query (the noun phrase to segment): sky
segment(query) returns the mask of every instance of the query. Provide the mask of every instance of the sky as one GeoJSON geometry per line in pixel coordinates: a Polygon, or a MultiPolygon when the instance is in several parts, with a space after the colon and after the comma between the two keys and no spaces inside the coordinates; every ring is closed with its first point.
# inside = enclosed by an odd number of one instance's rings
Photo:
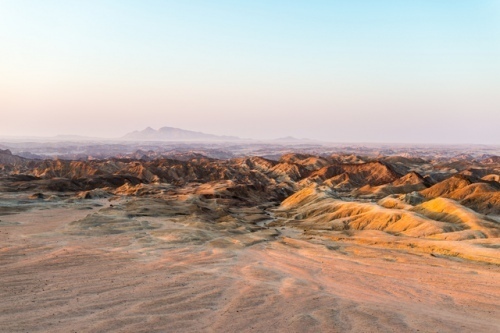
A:
{"type": "Polygon", "coordinates": [[[0,0],[0,136],[47,136],[66,134],[106,137],[119,137],[130,131],[168,126],[215,134],[260,139],[269,139],[290,136],[336,142],[463,143],[500,144],[500,0],[367,0],[331,1],[257,0],[252,1],[86,0],[0,0]]]}

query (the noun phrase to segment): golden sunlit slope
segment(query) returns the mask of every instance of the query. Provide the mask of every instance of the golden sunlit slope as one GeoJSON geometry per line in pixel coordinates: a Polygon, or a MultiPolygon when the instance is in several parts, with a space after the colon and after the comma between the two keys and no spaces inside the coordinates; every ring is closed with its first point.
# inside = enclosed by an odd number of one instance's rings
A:
{"type": "Polygon", "coordinates": [[[461,175],[456,175],[439,183],[438,183],[431,187],[420,192],[425,197],[429,199],[441,197],[453,199],[468,207],[485,214],[500,214],[500,184],[494,181],[478,180],[480,182],[475,182],[469,177],[461,175]]]}
{"type": "Polygon", "coordinates": [[[287,219],[289,224],[302,228],[316,230],[379,230],[389,233],[415,237],[452,239],[457,240],[476,238],[499,237],[499,227],[497,223],[489,220],[452,200],[439,198],[424,203],[415,207],[393,199],[383,200],[380,204],[342,201],[314,187],[308,187],[296,193],[283,201],[278,214],[287,219]]]}
{"type": "Polygon", "coordinates": [[[323,184],[327,186],[335,189],[339,191],[348,191],[353,189],[357,186],[356,185],[352,180],[351,182],[351,176],[350,178],[349,174],[345,172],[341,174],[328,179],[323,182],[323,184]]]}
{"type": "Polygon", "coordinates": [[[496,185],[495,183],[475,183],[454,191],[445,197],[447,197],[458,201],[462,204],[479,212],[487,214],[500,214],[500,184],[496,185]]]}
{"type": "Polygon", "coordinates": [[[354,191],[353,194],[357,196],[373,196],[377,198],[384,197],[391,194],[402,194],[409,193],[426,189],[428,182],[419,174],[415,172],[411,172],[407,174],[389,184],[386,184],[378,186],[374,186],[366,185],[354,191]]]}
{"type": "Polygon", "coordinates": [[[457,174],[432,186],[431,187],[420,192],[424,197],[429,198],[434,198],[448,195],[454,191],[465,187],[473,183],[473,182],[469,177],[462,175],[457,174]]]}
{"type": "Polygon", "coordinates": [[[300,154],[291,153],[283,155],[280,159],[280,162],[287,163],[292,163],[300,165],[304,167],[308,170],[317,170],[330,164],[328,160],[324,158],[312,155],[300,154]]]}
{"type": "Polygon", "coordinates": [[[410,185],[424,184],[426,181],[419,173],[412,171],[392,183],[393,186],[410,185]]]}
{"type": "Polygon", "coordinates": [[[463,228],[479,232],[470,233],[476,238],[487,238],[485,237],[494,238],[500,236],[500,225],[496,222],[487,219],[483,216],[461,205],[457,202],[453,200],[444,198],[437,198],[423,203],[410,209],[433,220],[463,225],[463,228]]]}
{"type": "Polygon", "coordinates": [[[482,180],[488,181],[491,182],[496,182],[500,183],[500,175],[498,174],[490,174],[483,177],[482,176],[482,180]]]}
{"type": "Polygon", "coordinates": [[[367,162],[369,163],[351,164],[336,164],[324,167],[312,173],[307,179],[313,182],[321,183],[328,179],[341,175],[345,173],[349,176],[349,181],[352,185],[359,186],[368,185],[375,186],[389,183],[394,181],[401,176],[393,170],[390,166],[380,162],[367,162]]]}

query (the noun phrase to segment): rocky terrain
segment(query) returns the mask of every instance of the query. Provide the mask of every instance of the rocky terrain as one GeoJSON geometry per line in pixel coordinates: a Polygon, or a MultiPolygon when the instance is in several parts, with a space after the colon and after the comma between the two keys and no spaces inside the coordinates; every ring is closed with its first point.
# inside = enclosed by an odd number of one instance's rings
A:
{"type": "Polygon", "coordinates": [[[499,329],[500,201],[500,157],[480,149],[465,151],[453,148],[438,150],[368,147],[343,152],[310,146],[308,152],[287,152],[291,147],[272,146],[259,156],[244,156],[245,151],[257,152],[256,146],[231,149],[227,147],[199,147],[162,153],[157,150],[116,154],[102,159],[42,159],[17,156],[5,148],[0,154],[0,331],[104,332],[109,331],[290,331],[414,332],[421,331],[458,332],[492,332],[499,329]]]}

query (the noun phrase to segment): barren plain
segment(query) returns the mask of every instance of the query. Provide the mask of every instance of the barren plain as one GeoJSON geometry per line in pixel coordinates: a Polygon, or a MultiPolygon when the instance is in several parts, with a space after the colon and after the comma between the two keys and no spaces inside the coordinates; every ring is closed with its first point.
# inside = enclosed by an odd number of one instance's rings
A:
{"type": "MultiPolygon", "coordinates": [[[[396,151],[383,154],[361,149],[358,154],[322,152],[283,153],[281,148],[267,153],[267,158],[257,156],[220,158],[208,157],[203,151],[174,153],[162,157],[154,152],[138,155],[75,160],[22,158],[6,150],[0,152],[0,332],[420,332],[497,332],[500,328],[500,156],[473,152],[441,154],[431,151],[403,154],[396,151]]],[[[220,149],[217,154],[236,155],[220,149]]]]}

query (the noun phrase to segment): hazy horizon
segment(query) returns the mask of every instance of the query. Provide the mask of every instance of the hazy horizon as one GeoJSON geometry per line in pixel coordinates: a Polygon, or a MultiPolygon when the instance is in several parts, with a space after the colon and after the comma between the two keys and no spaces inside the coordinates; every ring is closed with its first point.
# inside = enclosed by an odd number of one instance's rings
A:
{"type": "Polygon", "coordinates": [[[258,1],[239,5],[228,1],[191,1],[187,4],[171,1],[53,1],[0,0],[0,137],[74,135],[113,138],[150,126],[156,129],[166,126],[213,134],[256,139],[272,139],[289,136],[332,142],[370,142],[472,144],[500,144],[500,102],[500,2],[495,0],[473,1],[424,1],[408,3],[392,1],[312,1],[305,3],[281,1],[258,1]]]}
{"type": "MultiPolygon", "coordinates": [[[[39,142],[78,142],[78,140],[83,140],[80,142],[100,142],[104,143],[109,142],[165,142],[166,144],[190,142],[195,143],[207,142],[213,144],[223,144],[231,142],[239,142],[229,138],[241,139],[244,142],[252,143],[283,142],[289,146],[293,141],[284,141],[285,139],[296,140],[297,143],[304,144],[311,143],[309,144],[344,145],[366,145],[370,146],[385,145],[390,145],[396,147],[403,145],[416,146],[414,147],[423,146],[481,146],[500,147],[499,143],[470,143],[465,142],[453,143],[442,142],[422,141],[418,142],[404,141],[335,141],[326,139],[324,140],[305,137],[297,137],[290,135],[279,137],[262,138],[248,137],[228,136],[227,141],[221,140],[210,141],[197,139],[144,139],[138,140],[126,138],[127,135],[137,131],[132,131],[124,135],[112,136],[91,136],[67,133],[51,135],[11,135],[4,136],[0,135],[0,139],[5,143],[14,142],[25,142],[30,141],[39,142]]],[[[200,131],[194,131],[200,133],[225,137],[217,133],[211,133],[200,131]]],[[[152,128],[157,131],[160,128],[152,128]]],[[[183,130],[192,131],[188,129],[181,129],[183,130]]],[[[139,132],[145,129],[140,129],[139,132]]]]}

